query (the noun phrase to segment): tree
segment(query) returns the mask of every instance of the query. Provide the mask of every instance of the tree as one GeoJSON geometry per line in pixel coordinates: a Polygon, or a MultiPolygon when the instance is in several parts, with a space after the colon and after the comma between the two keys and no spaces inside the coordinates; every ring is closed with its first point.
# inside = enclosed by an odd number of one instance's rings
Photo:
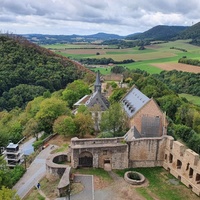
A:
{"type": "Polygon", "coordinates": [[[64,90],[62,94],[63,94],[63,100],[67,101],[68,104],[70,108],[72,108],[74,103],[76,103],[76,101],[77,101],[85,95],[90,93],[89,86],[82,80],[77,80],[72,83],[70,85],[69,83],[66,89],[64,90]]]}
{"type": "Polygon", "coordinates": [[[16,200],[20,200],[20,198],[16,193],[16,192],[11,189],[7,188],[6,188],[4,185],[0,191],[0,200],[14,200],[12,199],[16,200]]]}
{"type": "Polygon", "coordinates": [[[125,113],[123,109],[122,108],[120,103],[115,103],[111,105],[109,109],[102,114],[102,116],[100,124],[101,130],[106,131],[112,131],[114,135],[118,132],[119,134],[122,131],[126,130],[127,126],[127,118],[125,113]]]}
{"type": "Polygon", "coordinates": [[[38,140],[38,136],[39,130],[38,122],[33,118],[32,118],[26,123],[25,128],[22,133],[24,136],[28,136],[33,135],[36,139],[37,140],[38,140]]]}
{"type": "Polygon", "coordinates": [[[193,134],[193,135],[189,141],[188,144],[189,148],[190,148],[195,151],[199,154],[200,154],[200,138],[199,134],[193,134]]]}
{"type": "Polygon", "coordinates": [[[182,102],[180,98],[176,95],[167,95],[162,97],[157,99],[157,100],[159,103],[163,111],[166,111],[168,116],[173,120],[175,119],[175,114],[177,111],[178,107],[180,107],[182,102]]]}
{"type": "Polygon", "coordinates": [[[77,130],[78,133],[80,137],[84,137],[84,135],[89,134],[91,133],[94,127],[94,124],[91,114],[77,113],[75,116],[74,120],[77,130]]]}
{"type": "Polygon", "coordinates": [[[62,115],[64,116],[60,116],[54,121],[53,128],[54,133],[57,133],[61,135],[68,136],[75,136],[76,132],[76,127],[73,119],[71,118],[73,117],[62,115]]]}
{"type": "Polygon", "coordinates": [[[124,94],[125,95],[127,91],[127,89],[125,88],[118,88],[114,89],[114,90],[111,95],[109,99],[110,103],[112,104],[120,101],[124,94]]]}
{"type": "Polygon", "coordinates": [[[44,131],[48,133],[52,133],[53,131],[52,127],[54,122],[54,121],[58,116],[66,114],[67,110],[66,102],[63,101],[55,98],[48,98],[43,101],[40,106],[40,110],[37,113],[35,118],[37,121],[39,126],[39,130],[42,131],[44,131]]]}
{"type": "Polygon", "coordinates": [[[195,133],[195,131],[190,127],[188,127],[184,125],[179,124],[177,125],[174,124],[173,126],[175,134],[176,135],[184,141],[184,142],[188,142],[192,137],[195,133]]]}
{"type": "Polygon", "coordinates": [[[44,100],[44,97],[41,96],[39,97],[34,98],[34,100],[30,101],[27,105],[25,109],[26,113],[27,113],[28,117],[35,117],[36,113],[39,111],[41,102],[44,100]]]}
{"type": "Polygon", "coordinates": [[[89,114],[90,110],[89,112],[88,106],[87,108],[85,105],[80,105],[77,110],[78,114],[79,113],[89,114]]]}
{"type": "Polygon", "coordinates": [[[200,133],[200,113],[196,111],[194,114],[193,119],[193,129],[198,133],[200,133]]]}

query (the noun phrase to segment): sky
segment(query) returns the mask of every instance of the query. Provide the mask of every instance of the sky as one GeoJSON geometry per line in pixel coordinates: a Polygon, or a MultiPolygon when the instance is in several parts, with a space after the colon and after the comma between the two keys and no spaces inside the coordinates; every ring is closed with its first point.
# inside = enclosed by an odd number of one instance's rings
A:
{"type": "Polygon", "coordinates": [[[190,0],[186,1],[180,0],[0,0],[0,33],[27,34],[33,33],[55,35],[72,35],[70,34],[87,35],[93,34],[101,32],[116,34],[124,36],[131,34],[145,31],[157,25],[171,25],[190,26],[200,21],[200,0],[190,0]]]}

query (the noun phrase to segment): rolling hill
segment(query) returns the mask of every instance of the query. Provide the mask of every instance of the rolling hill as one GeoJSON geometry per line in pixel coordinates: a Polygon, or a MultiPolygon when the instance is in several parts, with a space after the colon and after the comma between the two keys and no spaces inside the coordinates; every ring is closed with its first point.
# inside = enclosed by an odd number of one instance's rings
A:
{"type": "Polygon", "coordinates": [[[106,40],[119,39],[123,39],[124,37],[116,34],[98,33],[97,34],[87,35],[74,35],[76,34],[70,35],[49,35],[35,34],[31,34],[21,35],[25,37],[29,40],[29,41],[40,44],[50,44],[76,42],[93,42],[97,40],[101,40],[105,41],[106,40]]]}
{"type": "Polygon", "coordinates": [[[141,39],[158,40],[169,40],[176,36],[182,31],[188,28],[184,26],[174,26],[158,25],[142,33],[134,35],[129,35],[129,36],[125,38],[130,40],[141,39]]]}

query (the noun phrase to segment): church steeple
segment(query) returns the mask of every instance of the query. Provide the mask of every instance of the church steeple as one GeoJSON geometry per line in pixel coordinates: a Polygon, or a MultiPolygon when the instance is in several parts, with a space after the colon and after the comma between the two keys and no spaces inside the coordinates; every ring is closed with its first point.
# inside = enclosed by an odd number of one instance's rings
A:
{"type": "Polygon", "coordinates": [[[94,86],[94,92],[99,91],[101,94],[101,87],[100,74],[99,70],[98,69],[96,76],[96,80],[94,86]]]}

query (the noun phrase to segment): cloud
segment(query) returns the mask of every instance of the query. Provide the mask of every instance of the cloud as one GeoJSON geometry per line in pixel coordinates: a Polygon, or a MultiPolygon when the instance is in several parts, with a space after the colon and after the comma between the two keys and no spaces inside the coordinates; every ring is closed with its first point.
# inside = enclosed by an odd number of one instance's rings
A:
{"type": "Polygon", "coordinates": [[[154,26],[162,24],[171,25],[192,25],[192,23],[197,23],[200,18],[200,0],[192,0],[184,2],[180,0],[153,0],[149,1],[145,0],[136,0],[132,1],[128,0],[100,0],[102,1],[84,0],[75,1],[73,0],[42,0],[38,1],[28,0],[0,0],[0,26],[3,30],[7,29],[7,31],[15,29],[16,33],[31,33],[64,34],[90,34],[99,32],[116,33],[124,35],[144,31],[154,26]]]}

